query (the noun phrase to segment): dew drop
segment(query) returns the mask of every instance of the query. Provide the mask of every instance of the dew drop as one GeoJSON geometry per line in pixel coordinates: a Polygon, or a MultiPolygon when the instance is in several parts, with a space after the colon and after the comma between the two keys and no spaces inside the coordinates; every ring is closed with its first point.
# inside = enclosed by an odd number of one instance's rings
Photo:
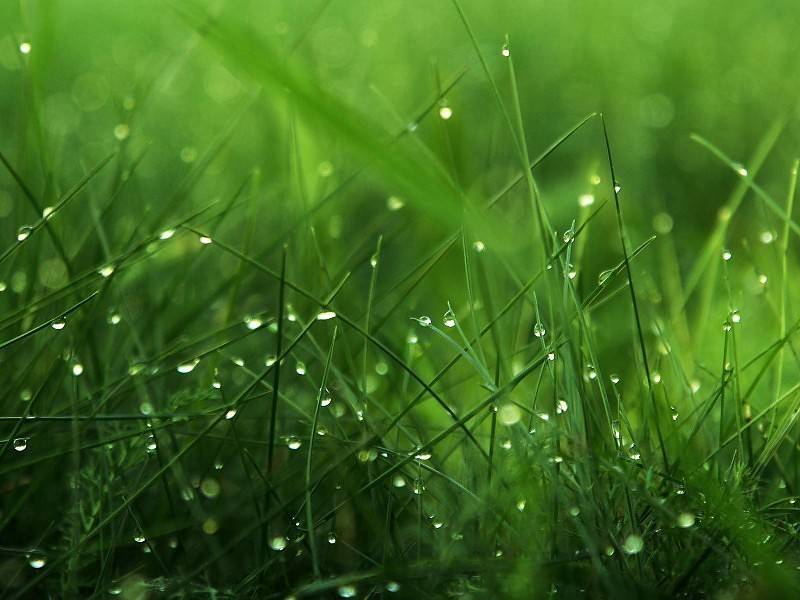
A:
{"type": "Polygon", "coordinates": [[[140,544],[145,542],[146,540],[145,536],[140,534],[134,536],[133,541],[140,544]]]}
{"type": "Polygon", "coordinates": [[[187,374],[193,371],[194,369],[200,361],[200,360],[196,358],[188,362],[184,363],[177,366],[177,372],[183,374],[187,374]]]}
{"type": "Polygon", "coordinates": [[[731,312],[730,317],[730,321],[735,324],[736,324],[741,322],[741,317],[740,312],[736,309],[735,309],[731,312]]]}
{"type": "Polygon", "coordinates": [[[400,588],[400,584],[394,581],[390,581],[386,583],[385,588],[388,592],[393,593],[397,592],[400,588]]]}
{"type": "Polygon", "coordinates": [[[26,240],[30,235],[32,231],[32,227],[26,225],[19,228],[17,233],[16,238],[18,242],[22,242],[26,240]]]}
{"type": "Polygon", "coordinates": [[[580,207],[588,207],[593,205],[595,201],[595,195],[588,193],[581,195],[578,199],[578,203],[580,207]]]}
{"type": "Polygon", "coordinates": [[[28,562],[30,566],[34,569],[40,569],[46,565],[46,556],[39,554],[34,554],[29,557],[28,562]]]}
{"type": "Polygon", "coordinates": [[[77,377],[82,375],[84,371],[83,365],[80,363],[75,363],[72,367],[72,374],[77,377]]]}
{"type": "Polygon", "coordinates": [[[443,321],[444,327],[451,328],[455,327],[456,323],[455,315],[451,309],[447,309],[449,310],[444,314],[443,321]]]}
{"type": "Polygon", "coordinates": [[[542,322],[537,322],[534,326],[533,331],[535,338],[543,338],[546,334],[546,329],[542,322]]]}
{"type": "Polygon", "coordinates": [[[208,245],[212,244],[213,240],[210,237],[206,236],[199,236],[198,240],[199,240],[200,244],[204,245],[208,245]]]}
{"type": "Polygon", "coordinates": [[[200,489],[201,493],[206,497],[210,499],[216,498],[221,493],[221,487],[219,482],[215,479],[211,477],[207,477],[201,482],[200,489]]]}
{"type": "Polygon", "coordinates": [[[281,536],[275,536],[270,539],[269,544],[271,549],[275,551],[283,551],[287,545],[287,541],[285,537],[281,536]]]}
{"type": "Polygon", "coordinates": [[[322,321],[328,320],[332,319],[336,317],[336,312],[332,311],[321,311],[317,316],[317,320],[322,321]]]}
{"type": "Polygon", "coordinates": [[[695,525],[696,519],[694,514],[690,512],[683,512],[678,515],[677,520],[677,525],[682,528],[689,528],[695,525]]]}
{"type": "Polygon", "coordinates": [[[254,317],[249,316],[245,318],[244,322],[248,330],[255,330],[261,327],[263,322],[260,318],[254,317]]]}
{"type": "Polygon", "coordinates": [[[51,323],[51,327],[55,330],[63,330],[67,322],[63,319],[59,319],[57,320],[56,320],[51,323]]]}
{"type": "Polygon", "coordinates": [[[335,544],[337,540],[335,532],[332,531],[328,533],[327,540],[329,544],[335,544]]]}
{"type": "Polygon", "coordinates": [[[387,209],[393,212],[399,210],[404,207],[405,203],[402,199],[396,196],[389,196],[387,199],[387,209]]]}
{"type": "Polygon", "coordinates": [[[109,277],[113,274],[115,269],[113,265],[106,265],[98,270],[98,274],[104,278],[108,278],[109,277]]]}
{"type": "Polygon", "coordinates": [[[224,417],[226,420],[230,420],[234,418],[235,417],[237,413],[237,409],[236,408],[232,408],[228,410],[227,410],[224,417]]]}
{"type": "Polygon", "coordinates": [[[113,131],[115,137],[118,141],[122,141],[129,137],[130,133],[130,127],[126,124],[123,123],[116,125],[113,131]]]}
{"type": "Polygon", "coordinates": [[[20,53],[26,55],[30,53],[32,49],[32,47],[31,43],[27,42],[21,42],[19,45],[19,49],[20,53]]]}
{"type": "Polygon", "coordinates": [[[644,546],[644,542],[641,536],[634,534],[628,536],[625,540],[623,544],[623,550],[628,554],[633,555],[637,554],[642,551],[644,546]]]}
{"type": "Polygon", "coordinates": [[[13,440],[12,445],[13,449],[18,452],[22,452],[26,450],[28,445],[28,438],[17,438],[13,440]]]}
{"type": "Polygon", "coordinates": [[[402,488],[406,486],[406,482],[405,478],[401,475],[398,474],[393,477],[392,484],[395,488],[402,488]]]}
{"type": "Polygon", "coordinates": [[[340,597],[345,598],[353,598],[357,595],[357,590],[355,586],[351,585],[343,585],[338,588],[337,592],[340,597]]]}
{"type": "Polygon", "coordinates": [[[484,242],[480,240],[476,240],[473,244],[472,246],[475,251],[479,253],[485,252],[486,246],[484,242]]]}
{"type": "Polygon", "coordinates": [[[730,261],[732,257],[732,254],[730,250],[725,249],[722,253],[722,259],[725,261],[730,261]]]}
{"type": "Polygon", "coordinates": [[[329,406],[332,402],[332,396],[329,390],[325,388],[322,393],[320,399],[320,406],[325,407],[329,406]]]}
{"type": "Polygon", "coordinates": [[[442,106],[439,110],[439,114],[440,118],[444,120],[448,120],[452,117],[453,113],[452,109],[448,106],[442,106]]]}
{"type": "Polygon", "coordinates": [[[431,318],[427,316],[422,316],[417,318],[416,319],[416,320],[421,326],[426,327],[430,326],[432,322],[431,318]]]}
{"type": "Polygon", "coordinates": [[[508,46],[508,44],[504,44],[501,49],[501,55],[506,58],[510,57],[510,50],[508,46]]]}
{"type": "Polygon", "coordinates": [[[297,361],[295,366],[295,370],[298,375],[302,376],[306,374],[306,367],[303,361],[297,361]]]}
{"type": "Polygon", "coordinates": [[[291,450],[297,450],[301,448],[302,444],[301,440],[295,436],[289,436],[286,441],[287,447],[291,450]]]}
{"type": "Polygon", "coordinates": [[[175,233],[175,229],[169,229],[162,231],[159,235],[159,239],[162,240],[167,240],[173,237],[175,233]]]}
{"type": "Polygon", "coordinates": [[[620,382],[620,378],[618,374],[614,374],[612,373],[609,378],[612,384],[616,385],[620,382]]]}

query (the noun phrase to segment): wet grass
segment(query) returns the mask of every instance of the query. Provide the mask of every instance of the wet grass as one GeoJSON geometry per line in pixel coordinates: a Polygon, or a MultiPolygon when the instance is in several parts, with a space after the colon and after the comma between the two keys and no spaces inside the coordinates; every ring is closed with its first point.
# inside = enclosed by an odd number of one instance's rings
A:
{"type": "MultiPolygon", "coordinates": [[[[447,29],[464,53],[457,69],[437,63],[412,109],[373,88],[385,118],[363,111],[305,66],[302,50],[334,3],[322,2],[280,47],[238,12],[179,2],[168,13],[186,46],[123,102],[113,133],[76,161],[37,98],[47,70],[35,57],[48,38],[16,39],[14,76],[26,81],[32,101],[11,128],[17,144],[0,143],[8,241],[0,251],[0,361],[3,375],[0,453],[0,592],[4,597],[413,598],[789,598],[800,592],[796,510],[799,396],[793,248],[800,230],[794,216],[798,161],[773,152],[793,121],[780,111],[744,163],[733,159],[711,132],[685,134],[722,200],[713,221],[690,227],[637,188],[628,150],[621,165],[614,131],[631,126],[602,112],[554,114],[559,133],[546,140],[527,109],[531,55],[516,52],[514,35],[487,42],[468,4],[453,0],[447,29]],[[183,146],[180,166],[160,163],[160,139],[138,134],[137,123],[161,109],[155,90],[195,52],[203,52],[199,65],[223,65],[240,90],[199,148],[183,146]],[[268,140],[254,153],[253,130],[268,140]]],[[[163,119],[164,140],[180,124],[163,119]]]]}

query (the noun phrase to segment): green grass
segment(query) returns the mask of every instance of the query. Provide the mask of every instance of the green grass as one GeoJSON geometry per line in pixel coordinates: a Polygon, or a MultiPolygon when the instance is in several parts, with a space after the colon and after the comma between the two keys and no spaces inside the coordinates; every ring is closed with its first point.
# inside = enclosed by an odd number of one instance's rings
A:
{"type": "Polygon", "coordinates": [[[11,598],[791,598],[800,594],[798,427],[800,384],[795,315],[797,143],[794,6],[781,0],[769,15],[759,3],[614,3],[592,6],[469,2],[180,2],[137,5],[19,3],[0,10],[0,108],[7,117],[0,143],[0,430],[0,596],[11,598]]]}

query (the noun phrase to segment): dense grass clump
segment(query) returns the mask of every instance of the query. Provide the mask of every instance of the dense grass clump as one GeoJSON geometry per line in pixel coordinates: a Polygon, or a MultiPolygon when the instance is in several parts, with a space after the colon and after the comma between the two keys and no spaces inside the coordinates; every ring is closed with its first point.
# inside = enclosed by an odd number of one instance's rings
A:
{"type": "Polygon", "coordinates": [[[797,152],[792,2],[778,2],[773,15],[746,1],[737,13],[715,3],[604,3],[603,13],[589,7],[476,3],[275,2],[67,6],[25,2],[0,9],[0,107],[8,117],[0,145],[0,403],[0,596],[11,598],[791,598],[800,595],[798,431],[800,372],[795,344],[797,152]]]}

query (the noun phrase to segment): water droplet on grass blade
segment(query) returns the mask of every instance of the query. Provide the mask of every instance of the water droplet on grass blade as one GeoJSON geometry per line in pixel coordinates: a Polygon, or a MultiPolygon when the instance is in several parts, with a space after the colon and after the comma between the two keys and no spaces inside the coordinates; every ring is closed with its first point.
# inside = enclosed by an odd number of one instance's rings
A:
{"type": "Polygon", "coordinates": [[[694,514],[689,512],[683,512],[678,515],[677,520],[677,525],[682,528],[689,528],[695,525],[696,519],[694,514]]]}
{"type": "Polygon", "coordinates": [[[130,133],[130,127],[126,124],[123,123],[116,125],[113,131],[114,136],[118,141],[122,141],[129,137],[130,133]]]}
{"type": "Polygon", "coordinates": [[[453,113],[452,109],[448,106],[442,106],[439,110],[439,114],[440,118],[444,120],[448,120],[452,117],[453,113]]]}
{"type": "Polygon", "coordinates": [[[200,361],[200,360],[196,358],[188,362],[178,365],[176,369],[178,373],[185,374],[191,373],[200,361]]]}
{"type": "Polygon", "coordinates": [[[546,330],[544,324],[538,321],[534,326],[533,331],[535,338],[543,338],[546,334],[546,330]]]}
{"type": "Polygon", "coordinates": [[[34,569],[40,569],[46,565],[46,556],[39,554],[32,554],[28,560],[29,565],[34,569]]]}
{"type": "Polygon", "coordinates": [[[51,327],[55,330],[63,330],[67,322],[63,319],[59,319],[57,320],[56,320],[51,323],[51,327]]]}
{"type": "Polygon", "coordinates": [[[625,540],[623,544],[623,550],[628,554],[633,555],[637,554],[642,551],[644,546],[644,542],[641,536],[634,534],[628,536],[625,540]]]}
{"type": "Polygon", "coordinates": [[[444,326],[448,328],[452,328],[456,326],[456,321],[455,316],[452,309],[448,309],[446,313],[444,314],[443,318],[443,322],[444,326]]]}
{"type": "Polygon", "coordinates": [[[18,452],[22,452],[26,450],[28,445],[28,438],[17,438],[13,440],[12,445],[13,449],[18,452]]]}
{"type": "Polygon", "coordinates": [[[317,320],[322,321],[328,320],[332,319],[336,317],[336,312],[328,310],[329,311],[324,311],[320,312],[317,316],[317,320]]]}
{"type": "Polygon", "coordinates": [[[270,539],[269,544],[271,549],[275,551],[283,551],[287,545],[287,541],[285,537],[281,536],[275,536],[270,539]]]}
{"type": "Polygon", "coordinates": [[[17,233],[16,238],[18,242],[22,242],[26,240],[30,235],[32,231],[32,227],[26,225],[19,228],[17,233]]]}

